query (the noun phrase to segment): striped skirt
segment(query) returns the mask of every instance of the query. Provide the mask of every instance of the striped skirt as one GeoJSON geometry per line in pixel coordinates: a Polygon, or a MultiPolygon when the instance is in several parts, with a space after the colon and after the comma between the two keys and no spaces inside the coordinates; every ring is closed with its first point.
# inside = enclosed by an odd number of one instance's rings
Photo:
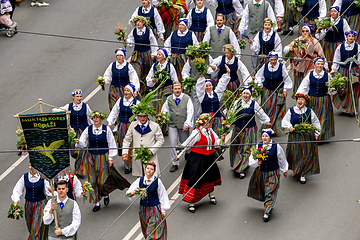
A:
{"type": "Polygon", "coordinates": [[[229,14],[225,14],[225,25],[231,28],[233,32],[234,32],[236,36],[240,36],[239,31],[238,29],[240,24],[241,18],[238,18],[235,11],[229,14]]]}
{"type": "Polygon", "coordinates": [[[229,90],[233,92],[236,92],[241,85],[239,77],[237,80],[229,82],[227,86],[227,90],[229,90]]]}
{"type": "Polygon", "coordinates": [[[44,200],[37,202],[30,202],[25,200],[25,210],[24,208],[25,218],[26,222],[29,233],[28,240],[44,240],[48,238],[48,226],[43,223],[43,212],[46,205],[47,201],[45,198],[44,200]]]}
{"type": "Polygon", "coordinates": [[[113,165],[110,168],[110,172],[108,178],[107,178],[105,183],[103,186],[101,194],[102,196],[106,196],[110,194],[112,192],[117,189],[122,190],[126,189],[124,188],[129,188],[131,184],[128,182],[126,178],[122,177],[122,176],[113,165]]]}
{"type": "Polygon", "coordinates": [[[212,128],[217,135],[220,136],[219,131],[220,128],[222,124],[223,118],[224,117],[214,117],[213,119],[212,128]]]}
{"type": "Polygon", "coordinates": [[[195,35],[199,43],[202,42],[203,38],[205,34],[205,32],[199,32],[193,31],[193,32],[195,35]]]}
{"type": "Polygon", "coordinates": [[[289,1],[284,0],[283,2],[282,0],[284,7],[284,14],[282,26],[282,31],[289,31],[290,29],[290,27],[296,26],[295,15],[299,13],[296,11],[292,11],[290,6],[289,1]]]}
{"type": "Polygon", "coordinates": [[[294,98],[295,93],[296,95],[297,90],[299,87],[304,77],[304,73],[296,71],[297,70],[292,71],[294,72],[294,78],[293,87],[293,91],[292,98],[294,98]]]}
{"type": "Polygon", "coordinates": [[[94,192],[90,195],[89,199],[89,203],[95,203],[99,202],[102,198],[102,190],[110,172],[108,157],[108,153],[107,153],[103,155],[98,155],[89,153],[88,156],[87,161],[89,162],[88,173],[88,178],[94,190],[94,192]]]}
{"type": "MultiPolygon", "coordinates": [[[[266,59],[262,59],[259,57],[257,57],[257,64],[256,66],[257,72],[265,63],[269,62],[268,61],[267,57],[266,59]]],[[[259,54],[261,54],[260,52],[259,54]]]]}
{"type": "MultiPolygon", "coordinates": [[[[75,168],[75,174],[84,175],[87,173],[87,169],[88,167],[86,159],[87,159],[88,151],[80,148],[75,148],[75,144],[71,143],[71,148],[73,149],[77,149],[71,151],[71,156],[76,159],[74,164],[75,168]]],[[[77,130],[76,131],[76,136],[79,140],[82,132],[81,129],[77,130]]]]}
{"type": "MultiPolygon", "coordinates": [[[[235,146],[230,146],[230,167],[231,165],[233,171],[237,173],[241,173],[243,172],[248,168],[249,164],[249,158],[251,154],[250,150],[252,146],[253,145],[237,145],[235,146]]],[[[234,129],[231,138],[231,143],[234,144],[251,144],[255,145],[256,144],[257,136],[257,126],[249,128],[245,128],[242,133],[238,134],[241,130],[240,128],[236,127],[234,129]]]]}
{"type": "Polygon", "coordinates": [[[116,87],[112,85],[111,84],[109,88],[108,101],[110,112],[115,105],[118,99],[124,96],[124,89],[125,87],[121,85],[121,87],[116,87]]]}
{"type": "Polygon", "coordinates": [[[153,63],[153,61],[151,57],[151,50],[148,51],[144,52],[142,52],[134,51],[132,56],[130,60],[130,63],[138,74],[140,82],[140,90],[139,90],[142,95],[146,92],[146,77],[153,63]]]}
{"type": "MultiPolygon", "coordinates": [[[[344,90],[336,92],[338,93],[331,97],[334,104],[334,105],[337,109],[345,113],[354,113],[353,99],[352,96],[350,82],[346,82],[344,90]]],[[[340,66],[338,72],[342,75],[340,76],[345,76],[349,78],[352,83],[353,92],[355,100],[355,105],[356,111],[358,111],[360,92],[360,83],[356,82],[356,78],[353,76],[350,77],[349,73],[349,69],[341,67],[340,66]]],[[[358,73],[359,71],[359,66],[352,68],[352,73],[358,73]]]]}
{"type": "MultiPolygon", "coordinates": [[[[360,18],[360,14],[356,14],[358,15],[348,16],[344,15],[344,16],[347,21],[349,25],[351,30],[355,30],[359,35],[360,29],[360,22],[359,24],[360,18]]],[[[360,45],[360,39],[357,35],[357,41],[360,45]]]]}
{"type": "Polygon", "coordinates": [[[158,240],[166,240],[167,238],[167,226],[165,217],[162,214],[160,205],[156,205],[158,206],[153,206],[149,207],[141,206],[140,207],[139,217],[141,225],[141,229],[145,239],[158,240]]]}
{"type": "MultiPolygon", "coordinates": [[[[131,123],[125,123],[119,122],[118,137],[118,144],[120,148],[122,148],[123,142],[123,140],[131,123]]],[[[128,169],[132,168],[132,165],[131,154],[128,155],[128,160],[127,160],[124,162],[125,168],[129,168],[128,169]]],[[[122,149],[119,149],[119,156],[122,156],[122,149]]],[[[132,147],[134,145],[131,143],[130,147],[132,147]]],[[[131,151],[130,149],[129,151],[131,151]]]]}
{"type": "Polygon", "coordinates": [[[157,101],[153,101],[153,105],[157,113],[161,112],[161,109],[166,100],[167,97],[172,94],[172,85],[170,85],[165,87],[164,87],[157,90],[155,97],[155,99],[159,99],[157,101]]]}
{"type": "Polygon", "coordinates": [[[170,21],[170,23],[163,22],[164,24],[165,31],[164,35],[165,41],[171,34],[171,33],[177,29],[178,29],[178,21],[174,20],[172,21],[170,21]]]}
{"type": "MultiPolygon", "coordinates": [[[[324,53],[325,56],[327,60],[331,61],[333,60],[336,48],[342,43],[340,42],[336,43],[328,42],[324,41],[326,40],[322,40],[322,45],[324,53]]],[[[327,63],[329,64],[329,69],[331,69],[331,63],[327,63]]]]}
{"type": "Polygon", "coordinates": [[[289,164],[289,169],[293,171],[293,176],[306,176],[318,174],[320,173],[320,169],[318,153],[318,147],[316,142],[308,143],[304,141],[315,141],[315,134],[307,134],[289,133],[287,146],[286,151],[286,157],[289,164]],[[303,143],[291,143],[293,142],[305,142],[303,143]]]}
{"type": "Polygon", "coordinates": [[[177,76],[180,83],[182,82],[182,70],[188,58],[187,57],[185,54],[181,54],[175,53],[176,54],[172,54],[170,61],[173,64],[176,71],[177,76]]]}
{"type": "MultiPolygon", "coordinates": [[[[281,123],[281,121],[284,117],[286,113],[286,99],[283,94],[283,88],[279,88],[274,94],[274,90],[270,90],[266,88],[264,88],[264,90],[263,94],[261,98],[261,105],[265,113],[269,116],[273,131],[276,133],[282,132],[281,123]],[[265,104],[263,103],[267,100],[265,104]]],[[[260,131],[267,127],[264,125],[262,125],[260,131]]]]}
{"type": "Polygon", "coordinates": [[[276,201],[278,190],[280,186],[280,170],[268,171],[270,172],[261,171],[258,166],[254,171],[249,182],[249,184],[247,196],[259,201],[264,202],[264,213],[269,214],[274,205],[276,201]]]}
{"type": "Polygon", "coordinates": [[[310,99],[309,107],[314,111],[320,122],[321,126],[321,133],[319,137],[319,140],[325,140],[335,136],[335,128],[334,117],[333,108],[330,95],[327,95],[323,97],[315,97],[311,96],[311,101],[310,99]]]}

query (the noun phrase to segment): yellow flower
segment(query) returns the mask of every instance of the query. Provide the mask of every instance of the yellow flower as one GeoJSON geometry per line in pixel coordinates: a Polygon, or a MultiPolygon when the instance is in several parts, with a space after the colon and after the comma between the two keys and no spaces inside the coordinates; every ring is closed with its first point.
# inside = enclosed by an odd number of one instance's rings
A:
{"type": "Polygon", "coordinates": [[[226,120],[225,119],[222,123],[224,126],[226,124],[226,120]]]}
{"type": "Polygon", "coordinates": [[[259,160],[262,156],[261,154],[257,154],[256,156],[259,160]]]}

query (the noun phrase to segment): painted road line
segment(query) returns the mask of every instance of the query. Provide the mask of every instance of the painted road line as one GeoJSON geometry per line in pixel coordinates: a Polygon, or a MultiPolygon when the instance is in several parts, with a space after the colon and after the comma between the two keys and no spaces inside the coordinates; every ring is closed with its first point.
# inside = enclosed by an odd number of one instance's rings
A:
{"type": "Polygon", "coordinates": [[[26,158],[27,158],[28,154],[24,155],[23,155],[14,163],[2,174],[0,176],[0,181],[1,181],[14,169],[26,158]]]}

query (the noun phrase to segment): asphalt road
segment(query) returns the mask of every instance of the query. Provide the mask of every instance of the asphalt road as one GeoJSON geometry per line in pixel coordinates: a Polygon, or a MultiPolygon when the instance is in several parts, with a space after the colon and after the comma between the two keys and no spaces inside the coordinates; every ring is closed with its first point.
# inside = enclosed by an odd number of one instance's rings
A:
{"type": "MultiPolygon", "coordinates": [[[[359,143],[348,142],[323,144],[319,149],[321,174],[309,177],[306,185],[302,185],[290,175],[287,179],[281,178],[281,186],[270,222],[266,223],[262,222],[263,204],[246,196],[249,178],[254,169],[249,169],[247,177],[243,180],[236,178],[230,169],[228,153],[224,161],[218,163],[222,175],[223,185],[215,189],[218,205],[212,206],[206,197],[196,205],[197,209],[195,214],[188,213],[186,202],[179,202],[176,181],[180,175],[184,166],[184,159],[180,160],[180,169],[175,173],[169,173],[169,166],[162,174],[161,178],[167,188],[174,186],[168,196],[174,200],[167,222],[169,239],[331,239],[360,239],[358,224],[360,191],[358,181],[358,167],[359,143]]],[[[115,60],[114,51],[121,44],[60,38],[20,33],[11,38],[7,38],[4,33],[0,33],[1,51],[0,66],[1,80],[0,99],[0,122],[2,137],[0,141],[0,156],[1,174],[13,164],[18,158],[15,153],[4,153],[3,150],[16,150],[16,134],[17,123],[13,115],[30,107],[42,98],[44,102],[61,107],[71,101],[70,92],[75,88],[82,88],[85,97],[97,87],[96,81],[97,75],[102,75],[109,63],[115,60]]],[[[141,1],[112,0],[97,2],[83,0],[73,1],[50,1],[50,6],[46,8],[29,7],[30,1],[21,2],[14,15],[20,30],[31,32],[46,33],[109,40],[116,40],[112,30],[118,22],[125,24],[141,1]]],[[[82,212],[82,223],[78,233],[79,239],[98,239],[113,222],[122,214],[121,218],[108,230],[102,239],[139,239],[140,231],[137,227],[139,202],[136,202],[124,213],[130,202],[122,196],[126,193],[116,190],[111,196],[110,206],[102,207],[99,212],[93,213],[91,204],[78,201],[82,212]],[[133,229],[134,234],[128,233],[133,229]]],[[[1,240],[26,239],[27,231],[24,219],[17,221],[6,219],[13,187],[22,174],[27,171],[27,158],[0,182],[0,208],[1,240]]],[[[354,118],[342,115],[335,109],[336,135],[335,140],[359,138],[360,132],[354,118]]],[[[87,102],[93,110],[108,112],[107,93],[100,91],[87,102]]],[[[159,150],[161,170],[170,162],[168,149],[159,150]]],[[[123,165],[121,159],[116,158],[116,166],[123,173],[123,165]]],[[[251,70],[250,58],[243,55],[242,59],[251,70]]],[[[273,140],[286,143],[287,137],[281,135],[273,140]]],[[[295,104],[294,100],[288,99],[287,103],[290,107],[295,104]]],[[[288,44],[295,36],[285,39],[284,44],[288,44]]],[[[127,179],[131,182],[136,179],[126,174],[127,179]]],[[[43,111],[50,111],[50,107],[45,107],[43,111]]],[[[30,112],[39,112],[37,107],[30,112]]],[[[167,137],[164,145],[168,145],[167,137]]],[[[247,48],[244,53],[250,53],[247,48]]]]}

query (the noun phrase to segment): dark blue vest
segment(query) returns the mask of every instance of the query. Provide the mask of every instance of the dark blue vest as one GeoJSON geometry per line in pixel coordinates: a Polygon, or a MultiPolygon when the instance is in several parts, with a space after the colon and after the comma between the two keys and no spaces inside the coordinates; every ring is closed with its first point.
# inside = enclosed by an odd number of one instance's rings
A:
{"type": "Polygon", "coordinates": [[[282,72],[283,64],[279,62],[279,66],[276,72],[271,72],[268,70],[269,62],[266,62],[264,66],[264,76],[265,80],[263,84],[265,88],[269,89],[270,90],[275,90],[281,83],[281,88],[283,87],[284,83],[282,83],[283,79],[282,72]]]}
{"type": "MultiPolygon", "coordinates": [[[[255,127],[256,125],[256,123],[255,118],[251,118],[253,117],[255,113],[255,108],[254,110],[255,104],[256,103],[252,100],[250,100],[251,102],[250,107],[246,108],[244,108],[238,112],[238,115],[244,114],[244,116],[238,119],[235,124],[236,126],[237,127],[241,129],[249,122],[249,124],[245,127],[248,128],[255,127]]],[[[241,106],[241,101],[243,100],[239,100],[238,104],[238,108],[242,107],[241,106]]]]}
{"type": "MultiPolygon", "coordinates": [[[[162,88],[166,87],[173,84],[173,81],[170,79],[172,78],[168,79],[165,83],[162,88]]],[[[170,75],[170,62],[168,61],[165,68],[163,69],[168,72],[169,72],[170,75]]],[[[159,63],[160,62],[156,62],[153,66],[153,70],[155,74],[156,68],[156,67],[159,63]]],[[[154,89],[158,87],[160,83],[156,83],[153,88],[154,88],[154,89]]]]}
{"type": "MultiPolygon", "coordinates": [[[[264,161],[262,163],[260,169],[261,171],[266,172],[273,171],[279,169],[277,154],[277,143],[273,141],[272,142],[272,146],[267,154],[268,156],[268,158],[264,161]]],[[[259,148],[262,148],[263,144],[263,142],[260,142],[258,145],[259,148]]]]}
{"type": "Polygon", "coordinates": [[[193,45],[192,35],[192,31],[188,30],[187,34],[184,36],[179,37],[177,33],[178,33],[179,30],[178,29],[174,31],[173,32],[171,38],[171,52],[174,53],[185,54],[186,50],[186,47],[190,46],[188,45],[193,45]],[[177,49],[180,48],[182,49],[177,49]]]}
{"type": "Polygon", "coordinates": [[[130,123],[129,118],[133,115],[132,111],[130,107],[136,105],[136,100],[134,97],[132,105],[126,106],[124,106],[123,101],[124,98],[122,97],[120,100],[119,107],[120,105],[120,116],[119,121],[123,123],[130,123]]]}
{"type": "Polygon", "coordinates": [[[328,73],[324,71],[324,76],[320,79],[315,78],[313,74],[314,72],[315,71],[311,71],[309,75],[310,84],[309,89],[309,96],[320,97],[326,96],[327,95],[328,87],[327,88],[326,83],[328,80],[328,73]]]}
{"type": "MultiPolygon", "coordinates": [[[[75,200],[74,198],[73,187],[71,183],[70,178],[67,183],[68,183],[68,190],[67,194],[68,198],[75,200]]],[[[54,185],[55,191],[57,188],[57,182],[55,182],[54,185]]],[[[72,181],[74,181],[74,177],[72,175],[71,179],[72,177],[72,181]]]]}
{"type": "Polygon", "coordinates": [[[147,27],[145,27],[145,33],[142,35],[141,36],[137,35],[137,31],[134,27],[133,34],[135,40],[135,45],[134,51],[143,52],[149,51],[150,49],[150,29],[147,27]],[[142,44],[147,44],[145,45],[140,45],[136,44],[137,43],[142,44]]]}
{"type": "Polygon", "coordinates": [[[127,86],[125,85],[130,84],[129,76],[128,72],[129,66],[128,68],[129,63],[127,61],[125,65],[122,69],[117,69],[116,66],[116,62],[113,62],[112,67],[112,80],[111,85],[115,86],[116,87],[127,86]]]}
{"type": "Polygon", "coordinates": [[[307,17],[308,19],[312,18],[316,18],[319,17],[319,4],[317,4],[319,0],[306,0],[304,6],[303,4],[303,8],[301,12],[302,16],[304,16],[308,13],[307,17]],[[310,12],[311,8],[313,10],[310,12]],[[313,6],[316,5],[315,7],[313,6]]]}
{"type": "Polygon", "coordinates": [[[229,14],[235,11],[234,6],[233,8],[232,0],[218,0],[218,7],[216,8],[216,12],[221,13],[225,15],[229,14]]]}
{"type": "Polygon", "coordinates": [[[207,22],[206,16],[207,14],[207,9],[205,6],[204,9],[202,13],[196,13],[195,10],[197,8],[193,8],[191,12],[192,20],[192,24],[190,28],[191,31],[199,32],[203,32],[206,30],[207,22]]]}
{"type": "Polygon", "coordinates": [[[87,117],[86,113],[87,107],[86,103],[82,103],[82,107],[80,111],[75,111],[73,108],[73,103],[70,103],[69,106],[69,110],[71,111],[70,116],[70,123],[71,127],[75,130],[79,130],[80,129],[83,131],[88,125],[87,117]]]}
{"type": "Polygon", "coordinates": [[[342,0],[341,14],[347,9],[349,10],[347,10],[344,15],[349,16],[351,16],[356,15],[360,13],[360,8],[358,8],[354,5],[356,4],[352,4],[354,1],[355,0],[342,0]],[[348,8],[351,4],[351,7],[348,9],[348,8]]]}
{"type": "MultiPolygon", "coordinates": [[[[235,58],[233,64],[229,65],[230,64],[227,64],[230,69],[230,78],[231,76],[230,82],[233,82],[238,80],[239,78],[237,74],[238,66],[238,59],[237,57],[233,57],[235,58]]],[[[219,66],[219,71],[218,76],[219,80],[223,75],[223,74],[227,73],[225,66],[226,62],[226,57],[224,54],[222,57],[222,60],[219,66]]]]}
{"type": "MultiPolygon", "coordinates": [[[[347,51],[345,48],[345,43],[342,43],[340,48],[341,58],[341,62],[343,62],[349,58],[355,56],[357,54],[358,50],[358,44],[355,42],[354,48],[350,51],[347,51]]],[[[340,65],[340,67],[349,68],[350,66],[350,62],[349,62],[345,65],[340,65]]],[[[352,67],[356,67],[357,65],[358,64],[354,63],[353,62],[352,67]]]]}
{"type": "Polygon", "coordinates": [[[140,6],[138,9],[138,15],[141,16],[147,17],[149,18],[151,27],[155,30],[156,28],[154,14],[154,7],[150,6],[150,10],[147,14],[143,13],[142,8],[143,10],[143,6],[140,6]]]}
{"type": "Polygon", "coordinates": [[[268,41],[264,41],[262,35],[263,35],[263,31],[260,31],[259,34],[260,51],[259,54],[262,54],[267,55],[272,51],[274,50],[275,46],[275,33],[273,30],[273,33],[269,40],[268,41]]]}
{"type": "Polygon", "coordinates": [[[290,124],[291,122],[292,126],[295,126],[295,124],[299,124],[305,122],[311,123],[311,109],[309,108],[307,108],[306,112],[302,114],[296,114],[292,106],[290,109],[291,116],[290,120],[290,124]]]}
{"type": "Polygon", "coordinates": [[[26,201],[31,202],[38,202],[43,200],[47,198],[46,197],[44,191],[44,179],[40,178],[40,180],[34,183],[31,183],[28,178],[29,173],[25,173],[24,175],[24,179],[26,191],[25,197],[26,201]]]}
{"type": "Polygon", "coordinates": [[[142,176],[141,178],[140,176],[139,187],[142,188],[147,188],[147,196],[145,199],[141,199],[140,201],[140,205],[146,207],[150,207],[159,205],[160,203],[158,196],[157,190],[158,186],[158,178],[156,178],[152,184],[150,186],[143,183],[144,179],[144,176],[142,176]]]}
{"type": "Polygon", "coordinates": [[[216,113],[215,116],[216,117],[221,117],[221,112],[217,110],[221,109],[220,108],[220,102],[218,96],[216,92],[213,92],[213,98],[209,98],[207,93],[206,92],[203,100],[201,104],[202,109],[202,113],[209,113],[211,112],[216,113]]]}
{"type": "MultiPolygon", "coordinates": [[[[107,133],[103,131],[102,132],[102,134],[98,135],[93,134],[93,126],[95,125],[91,125],[88,127],[89,143],[89,148],[105,148],[103,149],[95,150],[90,150],[88,151],[92,154],[99,155],[105,154],[108,152],[107,133]]],[[[107,129],[106,125],[102,125],[102,130],[104,130],[106,131],[107,129]]]]}
{"type": "MultiPolygon", "coordinates": [[[[339,22],[335,25],[336,28],[333,27],[332,30],[334,31],[328,30],[325,37],[325,41],[328,42],[336,43],[345,41],[344,33],[343,28],[343,18],[340,18],[339,22]]],[[[330,18],[329,19],[330,21],[330,18]]]]}

